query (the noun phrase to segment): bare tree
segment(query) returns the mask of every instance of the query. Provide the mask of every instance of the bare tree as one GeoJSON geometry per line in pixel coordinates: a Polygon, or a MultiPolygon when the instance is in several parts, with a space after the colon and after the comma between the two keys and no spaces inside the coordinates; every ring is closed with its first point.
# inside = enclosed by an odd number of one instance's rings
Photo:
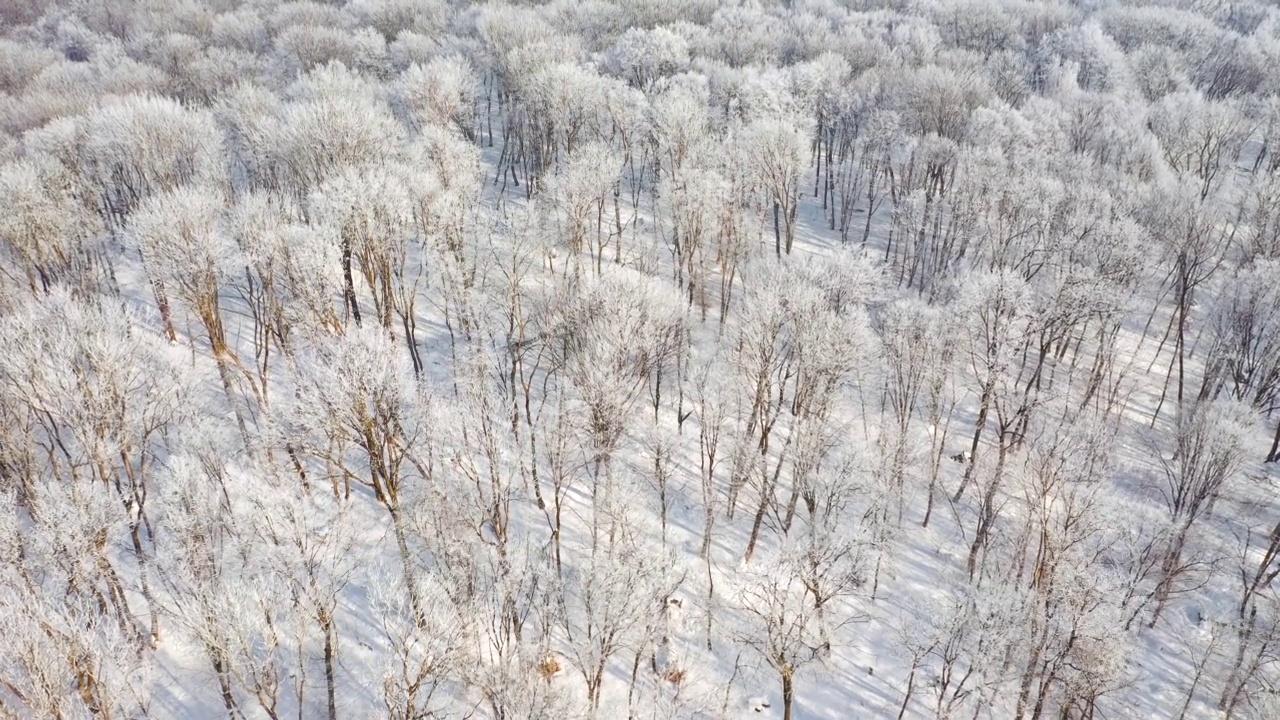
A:
{"type": "Polygon", "coordinates": [[[0,240],[32,292],[48,292],[52,284],[60,280],[76,283],[75,271],[87,261],[90,238],[100,226],[100,219],[89,212],[56,162],[44,157],[7,164],[0,171],[0,201],[11,210],[0,221],[0,240]]]}
{"type": "MultiPolygon", "coordinates": [[[[289,414],[291,423],[308,432],[301,441],[309,454],[327,461],[346,487],[342,497],[351,497],[350,480],[360,478],[388,514],[415,615],[423,616],[426,611],[416,597],[415,564],[411,557],[403,502],[407,489],[420,485],[430,488],[434,474],[433,450],[424,435],[430,425],[430,397],[426,389],[416,383],[404,363],[391,361],[390,338],[380,329],[350,329],[344,334],[314,348],[295,365],[293,380],[297,387],[297,396],[289,414]]],[[[338,496],[338,483],[335,477],[334,490],[338,496]]]]}
{"type": "MultiPolygon", "coordinates": [[[[83,304],[57,289],[44,302],[6,317],[0,327],[0,336],[9,350],[0,361],[4,379],[0,391],[35,455],[20,464],[19,457],[8,455],[3,463],[13,474],[12,483],[25,507],[41,502],[36,478],[53,478],[71,488],[91,484],[110,489],[122,512],[143,598],[148,606],[150,643],[160,640],[160,622],[152,592],[149,565],[153,557],[150,500],[154,493],[153,475],[163,458],[174,451],[173,433],[190,422],[199,406],[192,404],[191,377],[151,336],[141,332],[135,318],[111,304],[83,304]],[[64,332],[50,333],[48,328],[60,325],[64,332]],[[62,358],[57,365],[48,362],[49,357],[62,358]]],[[[94,553],[107,579],[116,576],[112,565],[122,559],[107,556],[104,535],[94,553]]],[[[121,620],[133,621],[126,608],[118,607],[121,620]]],[[[116,604],[122,601],[117,592],[109,594],[116,604]]]]}
{"type": "Polygon", "coordinates": [[[141,203],[130,219],[128,229],[130,239],[144,254],[154,284],[173,288],[191,313],[197,317],[203,328],[226,395],[247,448],[253,448],[246,413],[240,401],[237,378],[243,378],[249,388],[248,397],[260,404],[264,394],[255,377],[243,364],[228,338],[221,296],[230,279],[244,265],[223,226],[224,202],[217,189],[182,186],[150,197],[141,203]]]}
{"type": "MultiPolygon", "coordinates": [[[[1271,415],[1280,403],[1280,325],[1275,320],[1280,317],[1280,287],[1274,282],[1275,268],[1271,261],[1264,261],[1238,271],[1224,288],[1209,317],[1210,346],[1206,356],[1205,379],[1198,397],[1201,401],[1225,395],[1249,404],[1259,411],[1271,415]]],[[[1280,454],[1280,425],[1265,459],[1273,463],[1280,454]]]]}
{"type": "Polygon", "coordinates": [[[847,604],[835,603],[825,607],[825,620],[827,631],[823,631],[822,611],[808,594],[805,564],[785,555],[744,566],[739,573],[736,608],[741,614],[742,624],[734,629],[737,640],[759,654],[766,664],[775,671],[781,684],[783,720],[792,720],[796,677],[808,666],[824,660],[829,654],[829,633],[839,631],[855,618],[847,604]]]}
{"type": "Polygon", "coordinates": [[[1255,421],[1253,413],[1246,407],[1230,401],[1214,401],[1189,406],[1180,413],[1177,422],[1173,458],[1159,458],[1165,480],[1160,490],[1166,506],[1170,527],[1160,564],[1160,578],[1154,592],[1155,604],[1150,625],[1154,626],[1169,596],[1176,591],[1184,554],[1193,531],[1212,511],[1215,503],[1231,483],[1248,470],[1247,440],[1255,421]]]}
{"type": "MultiPolygon", "coordinates": [[[[465,638],[459,619],[452,613],[448,600],[442,597],[430,603],[434,611],[422,620],[427,624],[419,624],[405,600],[407,595],[402,588],[388,582],[374,586],[372,595],[390,651],[382,678],[383,700],[389,717],[404,720],[432,716],[437,713],[462,710],[449,697],[461,673],[459,665],[469,661],[466,655],[465,638]]],[[[431,597],[425,587],[417,591],[424,597],[431,597]]]]}
{"type": "Polygon", "coordinates": [[[741,146],[748,155],[755,178],[772,209],[776,257],[781,258],[784,251],[790,256],[795,239],[802,173],[805,162],[804,147],[806,143],[807,125],[796,118],[770,117],[760,119],[743,129],[741,146]]]}
{"type": "Polygon", "coordinates": [[[606,669],[613,658],[625,648],[634,646],[648,616],[661,610],[680,581],[674,570],[674,558],[645,547],[624,528],[614,542],[598,549],[578,569],[567,571],[558,592],[558,617],[572,654],[572,658],[586,685],[588,701],[593,712],[599,710],[606,669]]]}

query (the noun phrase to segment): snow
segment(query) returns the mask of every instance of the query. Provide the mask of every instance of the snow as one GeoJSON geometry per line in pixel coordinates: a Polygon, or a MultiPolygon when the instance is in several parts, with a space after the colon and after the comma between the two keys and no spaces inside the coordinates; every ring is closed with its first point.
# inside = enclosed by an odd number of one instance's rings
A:
{"type": "MultiPolygon", "coordinates": [[[[883,201],[868,219],[861,198],[845,244],[813,189],[811,109],[782,89],[784,70],[703,64],[728,116],[689,120],[687,168],[706,166],[707,206],[730,186],[761,184],[734,222],[742,244],[729,314],[721,315],[715,253],[729,233],[717,224],[683,261],[671,208],[650,179],[613,197],[613,169],[642,151],[591,125],[624,99],[586,63],[555,66],[550,128],[537,192],[503,136],[530,111],[505,94],[471,148],[439,97],[396,112],[425,113],[433,144],[400,163],[394,144],[375,173],[355,164],[303,202],[310,217],[278,244],[329,290],[339,287],[331,241],[358,227],[354,289],[365,323],[359,330],[333,296],[334,330],[297,303],[287,354],[272,344],[268,374],[258,366],[260,337],[234,245],[216,179],[144,207],[125,230],[101,240],[118,293],[100,295],[128,315],[92,314],[78,295],[2,294],[0,418],[14,427],[1,441],[32,452],[38,492],[5,479],[16,513],[0,523],[0,550],[12,535],[31,545],[0,566],[1,608],[68,614],[0,621],[0,646],[64,649],[59,622],[78,629],[77,578],[62,580],[61,562],[93,566],[91,544],[81,557],[59,557],[68,529],[110,523],[105,549],[141,635],[151,611],[162,617],[160,639],[129,657],[93,646],[103,668],[122,667],[145,715],[165,718],[226,716],[214,646],[225,643],[238,716],[270,715],[249,688],[273,682],[253,661],[280,670],[273,711],[280,717],[326,717],[325,652],[333,652],[336,717],[388,717],[394,685],[419,661],[438,717],[499,717],[497,695],[523,717],[784,718],[781,673],[794,670],[794,719],[1027,717],[1039,687],[1025,667],[1061,661],[1045,715],[1057,716],[1067,677],[1101,684],[1096,717],[1218,718],[1245,616],[1239,601],[1274,524],[1275,466],[1259,464],[1274,425],[1247,427],[1239,470],[1186,529],[1188,569],[1152,623],[1160,544],[1178,529],[1166,510],[1183,412],[1173,394],[1176,313],[1153,238],[1141,235],[1132,286],[1111,288],[1119,325],[1101,387],[1084,399],[1106,310],[1096,310],[1042,355],[1044,373],[1031,382],[1040,333],[1056,303],[1085,302],[1025,268],[977,266],[952,277],[926,259],[917,279],[909,226],[936,201],[922,192],[883,201]],[[928,378],[940,376],[938,415],[927,415],[927,382],[900,439],[889,404],[879,314],[910,299],[929,303],[954,344],[954,363],[924,357],[928,378]],[[111,357],[77,341],[105,322],[99,342],[119,344],[149,362],[121,405],[172,392],[174,419],[134,448],[95,432],[91,386],[111,357]],[[410,319],[422,367],[415,373],[405,350],[406,317],[377,326],[377,262],[395,263],[395,241],[404,242],[404,268],[424,270],[410,319]],[[181,297],[181,280],[199,273],[211,247],[230,358],[220,367],[210,349],[208,321],[181,297]],[[138,468],[130,452],[149,453],[145,541],[158,556],[139,564],[127,528],[137,505],[94,504],[138,468]],[[57,512],[38,503],[63,475],[85,474],[102,495],[70,496],[57,512]],[[796,199],[794,248],[775,259],[776,196],[796,199]],[[152,279],[166,279],[177,339],[167,342],[152,279]],[[185,237],[186,207],[204,211],[207,238],[185,237]],[[971,449],[989,373],[994,395],[975,454],[971,449]],[[690,268],[698,262],[709,305],[700,313],[690,268]],[[61,428],[73,448],[61,456],[45,422],[61,428]],[[715,471],[707,474],[704,439],[718,439],[715,471]],[[479,157],[478,181],[464,168],[468,152],[479,157]],[[26,553],[47,563],[32,581],[26,553]],[[388,251],[373,236],[394,227],[388,251]],[[707,492],[716,507],[705,538],[707,492]]],[[[983,204],[1075,197],[1060,179],[997,178],[1034,122],[1005,106],[982,119],[1010,138],[895,146],[890,164],[955,153],[946,223],[983,204]]],[[[601,58],[656,95],[706,38],[676,25],[629,29],[601,58]]],[[[1188,303],[1185,368],[1187,407],[1204,378],[1218,278],[1188,303]]],[[[719,14],[709,26],[737,39],[726,55],[750,57],[758,7],[719,14]]],[[[1265,647],[1238,714],[1266,718],[1276,663],[1265,647]]],[[[16,650],[0,652],[0,709],[20,698],[6,678],[36,676],[16,650]]],[[[530,24],[483,31],[537,37],[552,12],[487,8],[496,17],[530,24]]],[[[564,48],[541,41],[491,61],[517,73],[564,48]]],[[[351,94],[368,120],[393,123],[383,98],[351,94]]],[[[1105,210],[1151,220],[1137,189],[1105,210]]],[[[975,244],[1006,216],[988,215],[957,231],[975,244]]],[[[911,87],[958,76],[929,65],[909,72],[911,87]]],[[[462,56],[447,61],[449,92],[466,94],[462,56]]],[[[1280,617],[1266,604],[1257,638],[1274,639],[1280,617]]],[[[1027,173],[1069,171],[1018,155],[1027,173]]],[[[1254,180],[1227,172],[1226,196],[1254,180]]],[[[1252,159],[1263,145],[1247,137],[1239,154],[1252,159]]],[[[85,583],[102,595],[100,566],[85,583]]],[[[1231,439],[1229,412],[1214,437],[1231,439]]],[[[1237,232],[1223,220],[1206,232],[1237,232]]]]}

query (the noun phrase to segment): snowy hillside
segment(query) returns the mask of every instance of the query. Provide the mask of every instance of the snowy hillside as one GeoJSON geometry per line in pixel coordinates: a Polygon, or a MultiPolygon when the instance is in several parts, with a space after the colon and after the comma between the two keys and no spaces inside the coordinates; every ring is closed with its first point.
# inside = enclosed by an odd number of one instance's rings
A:
{"type": "Polygon", "coordinates": [[[827,719],[1280,718],[1280,8],[1266,2],[950,0],[93,0],[7,0],[0,4],[0,718],[827,719]]]}

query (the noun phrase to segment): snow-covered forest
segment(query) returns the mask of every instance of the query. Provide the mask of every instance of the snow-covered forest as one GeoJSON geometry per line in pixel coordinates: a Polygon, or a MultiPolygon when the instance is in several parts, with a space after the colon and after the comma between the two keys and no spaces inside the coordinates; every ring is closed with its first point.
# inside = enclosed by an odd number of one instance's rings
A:
{"type": "Polygon", "coordinates": [[[0,0],[0,718],[453,719],[1280,718],[1280,6],[1261,0],[0,0]]]}

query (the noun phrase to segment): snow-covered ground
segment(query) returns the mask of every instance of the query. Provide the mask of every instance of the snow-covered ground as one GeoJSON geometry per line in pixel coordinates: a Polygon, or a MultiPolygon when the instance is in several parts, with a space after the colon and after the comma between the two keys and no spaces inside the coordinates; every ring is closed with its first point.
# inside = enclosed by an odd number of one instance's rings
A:
{"type": "Polygon", "coordinates": [[[853,10],[828,3],[284,3],[252,2],[6,8],[0,56],[0,162],[0,506],[0,636],[0,717],[315,718],[1271,718],[1280,713],[1277,464],[1265,462],[1280,401],[1280,246],[1273,216],[1280,165],[1269,161],[1280,120],[1268,59],[1280,62],[1280,16],[1274,8],[1066,7],[1051,3],[920,3],[853,10]]]}

